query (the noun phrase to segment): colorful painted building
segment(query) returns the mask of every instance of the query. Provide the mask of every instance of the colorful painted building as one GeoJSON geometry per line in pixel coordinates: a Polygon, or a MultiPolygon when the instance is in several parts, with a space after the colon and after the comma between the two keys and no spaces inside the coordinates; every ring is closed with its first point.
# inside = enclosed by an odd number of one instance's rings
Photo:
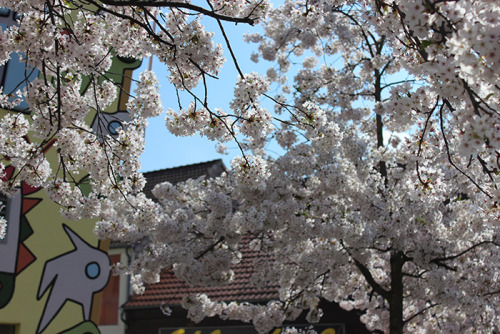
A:
{"type": "MultiPolygon", "coordinates": [[[[98,325],[105,315],[101,316],[100,307],[104,288],[110,280],[110,260],[107,253],[109,242],[99,242],[93,233],[95,220],[68,221],[61,217],[59,206],[49,199],[44,189],[35,188],[24,183],[12,198],[0,198],[6,205],[0,213],[6,217],[8,222],[6,237],[0,241],[0,334],[100,333],[98,325]]],[[[114,135],[118,126],[129,118],[126,108],[127,93],[130,89],[132,71],[140,65],[139,61],[115,57],[109,76],[121,87],[118,99],[103,113],[89,116],[87,121],[96,133],[114,135]]],[[[24,65],[14,55],[6,65],[0,66],[0,84],[6,93],[9,88],[18,86],[25,78],[24,65]]],[[[15,22],[16,14],[6,9],[0,9],[0,26],[4,29],[15,22]]],[[[27,104],[23,102],[13,110],[0,110],[0,117],[8,113],[30,113],[27,104]]],[[[44,152],[50,163],[58,161],[51,142],[44,147],[44,152]]],[[[12,168],[7,168],[7,179],[15,172],[12,168]]],[[[35,78],[39,73],[34,70],[29,79],[35,78]]]]}

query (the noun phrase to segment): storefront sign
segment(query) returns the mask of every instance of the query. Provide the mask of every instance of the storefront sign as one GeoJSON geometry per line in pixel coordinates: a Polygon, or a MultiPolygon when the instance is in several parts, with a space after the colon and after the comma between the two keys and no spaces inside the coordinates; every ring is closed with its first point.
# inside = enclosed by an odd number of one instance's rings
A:
{"type": "MultiPolygon", "coordinates": [[[[257,334],[258,332],[251,326],[221,326],[217,327],[202,327],[180,328],[161,328],[158,334],[257,334]]],[[[313,328],[318,334],[345,334],[345,329],[344,324],[321,324],[319,325],[314,325],[313,328]]],[[[311,327],[311,325],[306,325],[302,324],[292,326],[298,329],[306,329],[311,327]]],[[[284,327],[277,328],[270,332],[270,334],[281,334],[284,327]]]]}

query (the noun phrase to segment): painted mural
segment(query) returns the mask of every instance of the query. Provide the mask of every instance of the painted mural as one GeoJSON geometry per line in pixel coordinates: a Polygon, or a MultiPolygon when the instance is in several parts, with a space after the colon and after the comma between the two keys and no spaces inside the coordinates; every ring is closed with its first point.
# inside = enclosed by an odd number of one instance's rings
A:
{"type": "MultiPolygon", "coordinates": [[[[0,241],[0,326],[2,330],[18,334],[31,333],[41,334],[64,333],[72,334],[99,333],[97,322],[99,317],[100,293],[107,284],[110,273],[110,261],[106,252],[108,245],[97,240],[92,232],[95,220],[68,221],[62,218],[59,206],[50,201],[44,189],[35,188],[23,183],[17,193],[8,199],[5,213],[8,223],[6,237],[0,241]]],[[[126,111],[127,93],[121,92],[118,99],[111,105],[106,114],[95,115],[87,120],[97,134],[106,135],[114,135],[123,122],[130,119],[126,111]]],[[[131,72],[141,64],[138,60],[115,58],[109,76],[129,92],[131,72]]],[[[12,60],[0,68],[0,85],[15,85],[25,78],[20,76],[18,64],[12,60]]],[[[0,8],[0,26],[4,27],[13,24],[16,14],[0,8]]],[[[49,161],[57,161],[52,142],[43,147],[49,161]]],[[[30,113],[22,103],[19,110],[0,110],[0,116],[10,112],[19,112],[30,113]]],[[[5,178],[9,179],[15,172],[13,168],[7,167],[5,178]]],[[[85,175],[77,182],[85,185],[85,175]]]]}

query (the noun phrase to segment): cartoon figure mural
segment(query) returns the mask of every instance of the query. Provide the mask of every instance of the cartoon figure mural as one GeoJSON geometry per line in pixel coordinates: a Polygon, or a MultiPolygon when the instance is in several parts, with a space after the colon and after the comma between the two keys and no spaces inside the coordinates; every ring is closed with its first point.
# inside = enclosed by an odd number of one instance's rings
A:
{"type": "MultiPolygon", "coordinates": [[[[110,261],[107,254],[108,243],[98,241],[93,233],[95,220],[67,221],[60,215],[60,207],[49,199],[44,189],[35,188],[23,183],[17,193],[7,200],[7,209],[3,213],[8,222],[6,237],[0,241],[0,333],[26,333],[47,334],[58,333],[78,334],[87,333],[100,333],[97,325],[99,316],[100,294],[108,282],[110,271],[110,261]]],[[[133,70],[140,66],[140,61],[115,57],[109,76],[122,88],[116,101],[103,113],[96,114],[88,123],[97,135],[116,135],[116,129],[131,118],[126,111],[126,104],[133,70]]],[[[12,57],[6,65],[0,66],[0,85],[5,88],[10,85],[18,85],[25,77],[24,66],[22,70],[23,77],[19,80],[16,60],[12,57]]],[[[4,29],[11,24],[15,24],[15,13],[0,8],[0,27],[4,29]]],[[[56,158],[52,141],[45,145],[44,152],[50,162],[56,158]]],[[[28,114],[27,104],[22,104],[15,110],[0,110],[0,118],[7,113],[23,112],[28,114]]],[[[15,172],[13,167],[6,167],[4,179],[8,180],[15,172]]],[[[39,72],[33,71],[29,78],[37,76],[39,72]]],[[[84,181],[86,176],[82,175],[79,182],[84,181]]]]}
{"type": "Polygon", "coordinates": [[[36,333],[41,333],[48,325],[54,317],[61,309],[66,301],[70,300],[81,305],[83,310],[83,316],[85,320],[90,320],[92,302],[92,298],[95,293],[100,291],[106,286],[109,276],[109,259],[106,253],[91,246],[76,234],[68,227],[68,226],[63,225],[65,231],[71,240],[75,248],[74,250],[67,253],[62,254],[57,257],[46,262],[40,284],[37,298],[40,299],[51,286],[53,286],[47,298],[44,311],[36,333]],[[75,289],[75,282],[79,282],[79,287],[75,289]]]}

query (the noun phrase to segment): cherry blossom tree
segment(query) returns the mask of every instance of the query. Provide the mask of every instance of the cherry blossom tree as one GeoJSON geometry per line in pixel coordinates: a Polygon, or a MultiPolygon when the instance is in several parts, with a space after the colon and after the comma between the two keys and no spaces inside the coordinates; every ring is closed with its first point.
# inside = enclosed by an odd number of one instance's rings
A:
{"type": "Polygon", "coordinates": [[[35,68],[41,73],[23,91],[1,92],[0,104],[11,109],[24,100],[30,105],[30,114],[10,113],[1,118],[0,149],[3,165],[17,168],[12,178],[0,184],[2,192],[10,192],[20,180],[46,188],[52,199],[61,204],[66,217],[100,217],[96,230],[97,236],[143,243],[143,250],[124,272],[132,273],[135,291],[140,292],[142,284],[156,281],[162,268],[173,267],[177,276],[192,285],[227,284],[233,277],[231,265],[241,260],[242,239],[251,237],[250,246],[262,254],[255,263],[252,281],[256,286],[278,285],[280,298],[265,305],[215,302],[203,295],[185,297],[183,305],[196,322],[208,315],[251,322],[263,333],[308,309],[307,319],[313,323],[321,318],[320,299],[363,311],[362,320],[369,329],[391,333],[414,332],[491,332],[500,330],[499,150],[500,146],[500,7],[495,0],[438,0],[356,1],[312,0],[286,1],[275,8],[267,1],[209,1],[199,6],[187,1],[84,0],[80,1],[2,0],[0,4],[21,14],[18,24],[0,32],[3,64],[17,52],[26,64],[27,76],[35,68]],[[189,107],[165,111],[168,131],[182,137],[197,133],[221,144],[234,140],[242,151],[232,162],[230,170],[219,178],[193,180],[174,186],[167,183],[155,187],[156,202],[140,193],[145,181],[138,171],[147,118],[163,113],[154,73],[143,72],[127,105],[132,120],[114,136],[95,133],[84,121],[89,114],[102,112],[122,89],[107,77],[113,55],[140,59],[153,55],[168,66],[170,83],[193,98],[189,107]],[[242,72],[220,21],[262,26],[244,38],[258,45],[259,53],[251,56],[254,61],[267,60],[271,66],[265,75],[242,72]],[[224,63],[224,48],[240,75],[229,110],[218,109],[192,91],[199,83],[206,87],[224,63]],[[216,21],[227,45],[215,45],[200,21],[200,15],[216,21]],[[59,164],[51,167],[43,155],[43,147],[55,138],[59,164]],[[286,152],[274,159],[265,151],[269,140],[275,140],[286,152]],[[77,175],[87,169],[91,193],[83,195],[77,175]],[[82,85],[90,80],[87,90],[82,91],[82,85]],[[275,110],[266,109],[271,100],[275,110]]]}

